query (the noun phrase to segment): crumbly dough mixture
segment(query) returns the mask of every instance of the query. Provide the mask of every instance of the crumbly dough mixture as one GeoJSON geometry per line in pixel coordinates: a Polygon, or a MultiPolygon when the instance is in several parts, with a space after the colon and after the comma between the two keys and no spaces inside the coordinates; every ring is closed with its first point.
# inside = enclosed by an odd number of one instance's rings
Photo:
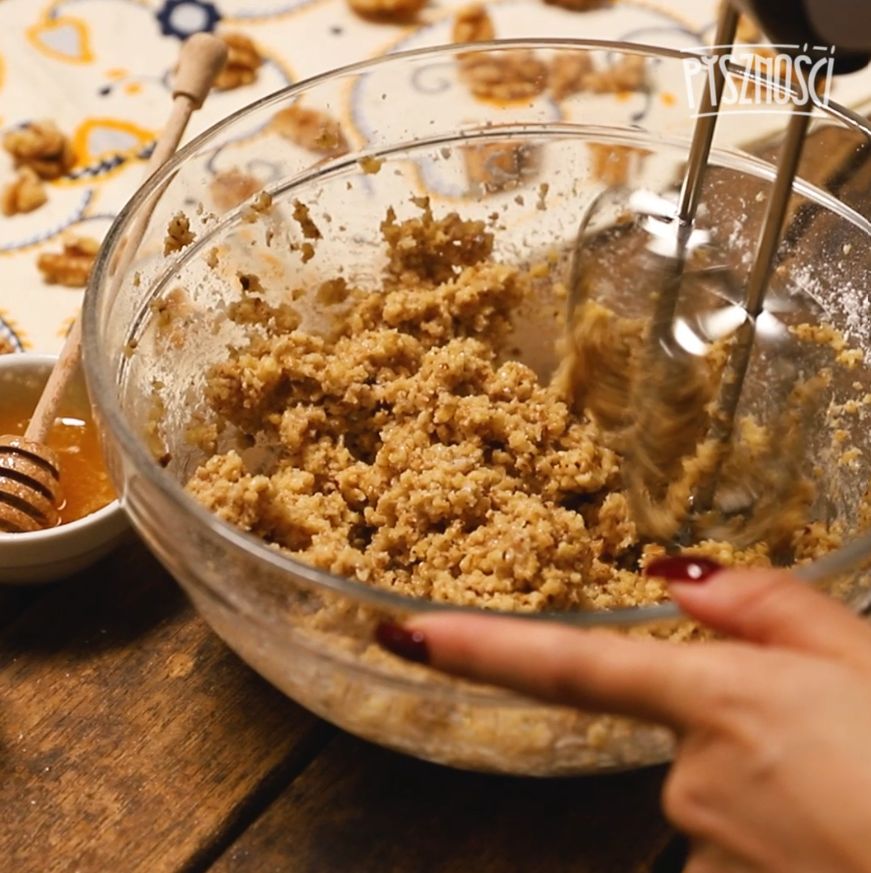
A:
{"type": "MultiPolygon", "coordinates": [[[[291,303],[274,309],[262,298],[260,283],[243,283],[242,299],[230,308],[229,318],[247,326],[249,339],[210,370],[207,397],[215,421],[198,423],[191,433],[211,454],[188,481],[189,492],[218,515],[312,565],[408,595],[461,604],[512,610],[627,607],[655,602],[666,596],[660,581],[643,577],[641,569],[664,548],[639,538],[621,476],[621,461],[586,408],[595,398],[578,403],[564,374],[543,385],[531,369],[510,357],[512,315],[530,296],[541,275],[493,260],[493,236],[480,221],[464,221],[455,212],[437,219],[424,199],[419,216],[399,222],[391,209],[381,227],[388,255],[380,289],[363,294],[339,278],[324,284],[316,299],[345,307],[329,337],[304,332],[291,303]],[[214,453],[217,437],[230,426],[240,448],[214,453]],[[269,449],[270,463],[253,462],[245,446],[269,449]]],[[[771,557],[766,542],[740,551],[726,542],[709,541],[692,549],[732,565],[769,564],[771,557]]],[[[816,526],[796,524],[789,544],[796,558],[809,557],[836,544],[836,537],[816,526]]],[[[618,348],[638,335],[600,318],[600,340],[618,348]]]]}
{"type": "Polygon", "coordinates": [[[166,235],[164,241],[163,254],[165,256],[179,251],[194,241],[195,235],[190,228],[190,221],[187,215],[182,212],[178,212],[173,216],[168,225],[166,235]]]}
{"type": "Polygon", "coordinates": [[[834,367],[849,370],[856,366],[862,351],[849,349],[844,338],[829,326],[802,324],[790,329],[800,341],[830,348],[830,366],[796,383],[776,414],[764,425],[748,414],[737,417],[734,432],[725,442],[715,439],[718,389],[729,377],[730,341],[716,343],[705,357],[657,354],[650,360],[646,321],[619,316],[595,300],[585,300],[575,308],[563,364],[556,377],[576,408],[584,409],[607,435],[606,443],[623,457],[622,476],[632,520],[642,537],[665,542],[690,538],[745,544],[764,543],[766,554],[780,563],[816,558],[841,542],[840,529],[820,538],[820,527],[811,523],[816,492],[807,460],[811,429],[816,426],[820,400],[831,386],[834,367]],[[704,487],[715,480],[717,488],[709,494],[704,487]]]}

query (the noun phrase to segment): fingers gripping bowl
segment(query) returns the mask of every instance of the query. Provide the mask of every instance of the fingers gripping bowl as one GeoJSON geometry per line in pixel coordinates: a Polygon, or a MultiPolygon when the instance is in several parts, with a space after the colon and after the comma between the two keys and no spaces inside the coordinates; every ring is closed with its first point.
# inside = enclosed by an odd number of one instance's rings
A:
{"type": "MultiPolygon", "coordinates": [[[[667,196],[686,157],[690,118],[672,106],[682,80],[681,53],[604,43],[522,42],[412,52],[342,70],[283,91],[231,117],[195,141],[140,191],[109,234],[84,308],[85,364],[114,479],[134,524],[217,632],[262,675],[310,709],[360,736],[428,759],[481,770],[548,775],[640,766],[669,757],[670,734],[654,726],[540,705],[493,689],[470,686],[396,660],[372,645],[374,623],[422,609],[489,608],[687,639],[696,632],[689,624],[656,624],[663,588],[638,576],[638,567],[661,547],[635,539],[619,499],[618,457],[583,410],[573,410],[554,379],[565,325],[564,279],[581,205],[614,181],[667,196]],[[112,272],[125,232],[141,220],[148,226],[119,285],[112,272]]],[[[869,321],[857,318],[869,276],[863,252],[871,225],[843,191],[837,199],[821,185],[800,184],[797,201],[807,212],[779,272],[779,329],[757,355],[747,417],[764,425],[770,385],[829,369],[824,412],[838,420],[801,445],[814,479],[807,520],[788,546],[791,560],[818,554],[861,526],[865,510],[864,399],[871,391],[861,354],[869,344],[869,321]],[[801,345],[793,325],[825,325],[801,334],[835,341],[801,345]],[[848,348],[859,351],[840,367],[834,359],[848,348]]],[[[736,270],[747,267],[773,172],[770,163],[740,151],[747,124],[725,117],[703,206],[736,270]]],[[[597,280],[601,298],[623,313],[640,292],[612,261],[597,280]]],[[[726,541],[695,547],[737,564],[779,559],[768,545],[739,548],[726,541]]],[[[849,132],[860,152],[869,131],[835,111],[825,122],[849,132]]],[[[839,594],[852,598],[865,583],[842,579],[839,594]]]]}

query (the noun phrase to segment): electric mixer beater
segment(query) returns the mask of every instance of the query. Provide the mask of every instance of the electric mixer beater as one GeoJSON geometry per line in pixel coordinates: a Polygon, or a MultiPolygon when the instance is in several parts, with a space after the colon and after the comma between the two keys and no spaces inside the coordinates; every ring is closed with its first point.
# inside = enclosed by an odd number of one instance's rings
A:
{"type": "MultiPolygon", "coordinates": [[[[836,74],[852,72],[868,64],[867,46],[871,44],[871,3],[858,4],[847,0],[788,2],[740,0],[723,4],[710,57],[710,79],[703,91],[676,208],[649,192],[604,191],[584,214],[575,246],[570,283],[569,315],[576,350],[601,328],[601,313],[593,330],[578,314],[591,292],[585,283],[586,259],[591,257],[588,232],[599,214],[611,210],[611,227],[625,237],[627,229],[637,229],[645,244],[631,255],[642,258],[643,272],[652,286],[653,309],[641,350],[633,353],[637,378],[625,379],[628,357],[599,377],[612,394],[600,391],[599,416],[607,428],[621,432],[618,447],[623,453],[627,494],[636,524],[645,536],[667,543],[683,543],[720,536],[745,545],[761,537],[758,518],[784,497],[797,475],[786,454],[767,470],[765,481],[724,481],[722,474],[734,432],[737,412],[771,280],[817,95],[811,87],[798,88],[782,82],[792,106],[776,165],[777,169],[746,283],[741,289],[728,268],[707,262],[708,235],[696,221],[728,73],[742,74],[728,67],[742,11],[748,13],[777,45],[796,56],[806,51],[830,52],[829,69],[836,74]],[[718,336],[708,336],[702,344],[708,351],[720,339],[719,385],[712,390],[708,369],[678,331],[687,324],[678,315],[679,306],[700,280],[726,287],[721,296],[733,303],[718,336]]],[[[629,349],[631,339],[617,339],[629,349]]],[[[598,350],[585,349],[589,358],[598,350]]]]}

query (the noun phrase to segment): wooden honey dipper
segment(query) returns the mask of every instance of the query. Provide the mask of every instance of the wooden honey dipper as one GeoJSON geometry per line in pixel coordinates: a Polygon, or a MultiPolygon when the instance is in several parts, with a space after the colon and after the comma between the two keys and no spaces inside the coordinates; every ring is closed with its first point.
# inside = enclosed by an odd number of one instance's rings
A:
{"type": "MultiPolygon", "coordinates": [[[[77,316],[68,334],[61,352],[46,383],[31,419],[22,437],[7,435],[0,436],[0,532],[31,532],[56,526],[58,522],[62,496],[57,455],[45,443],[57,416],[62,399],[78,368],[81,355],[81,319],[77,316]]],[[[145,178],[151,176],[175,151],[193,112],[201,107],[216,77],[226,63],[227,47],[222,40],[206,34],[195,34],[182,44],[174,82],[172,111],[147,164],[145,178]]],[[[134,249],[147,221],[138,222],[132,236],[125,241],[128,253],[134,249]]]]}

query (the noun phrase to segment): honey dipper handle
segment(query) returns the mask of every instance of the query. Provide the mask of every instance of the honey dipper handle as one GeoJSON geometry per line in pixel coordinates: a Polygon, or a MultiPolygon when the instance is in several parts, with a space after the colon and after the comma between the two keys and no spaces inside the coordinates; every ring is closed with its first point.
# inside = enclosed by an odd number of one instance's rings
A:
{"type": "Polygon", "coordinates": [[[45,443],[49,432],[57,415],[64,392],[77,371],[80,358],[81,340],[81,328],[80,319],[77,315],[70,329],[59,357],[50,374],[24,435],[26,439],[39,443],[45,443]]]}
{"type": "Polygon", "coordinates": [[[201,108],[216,78],[226,63],[228,50],[225,42],[219,38],[203,33],[196,33],[185,41],[180,51],[178,67],[173,81],[173,99],[183,95],[188,98],[195,109],[201,108]]]}
{"type": "Polygon", "coordinates": [[[226,43],[216,37],[198,32],[185,41],[181,48],[177,70],[173,82],[173,105],[171,114],[152,153],[146,171],[146,178],[174,154],[193,111],[201,107],[215,80],[226,62],[228,50],[226,43]]]}
{"type": "MultiPolygon", "coordinates": [[[[182,45],[173,90],[173,104],[171,114],[156,143],[145,170],[145,178],[153,174],[176,150],[194,110],[201,107],[215,79],[226,61],[227,47],[221,39],[205,34],[194,34],[182,45]]],[[[77,315],[68,334],[59,357],[50,374],[24,436],[35,442],[44,443],[57,416],[62,398],[78,367],[81,350],[81,323],[77,315]]],[[[147,222],[137,224],[137,233],[125,240],[127,250],[136,247],[147,222]]]]}

